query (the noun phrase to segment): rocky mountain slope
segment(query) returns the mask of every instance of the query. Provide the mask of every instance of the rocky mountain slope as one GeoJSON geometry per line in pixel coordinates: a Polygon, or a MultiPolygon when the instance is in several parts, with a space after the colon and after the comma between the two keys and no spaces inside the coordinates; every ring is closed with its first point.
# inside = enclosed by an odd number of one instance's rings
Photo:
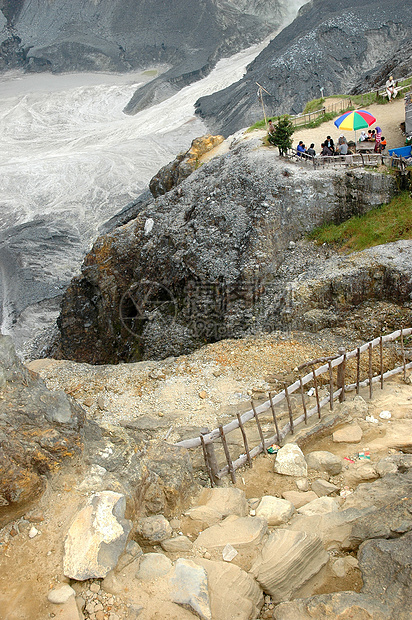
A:
{"type": "MultiPolygon", "coordinates": [[[[262,39],[281,25],[293,18],[295,10],[303,4],[304,0],[262,0],[258,2],[241,4],[228,0],[200,0],[194,4],[191,0],[178,0],[166,3],[161,0],[101,0],[97,2],[89,0],[55,0],[51,3],[47,0],[1,0],[0,5],[0,24],[3,28],[0,35],[0,71],[21,67],[28,71],[129,71],[136,68],[164,65],[167,74],[136,95],[143,106],[151,103],[155,92],[161,97],[209,72],[219,58],[230,55],[262,39]]],[[[136,101],[128,106],[128,111],[136,111],[136,101]]]]}
{"type": "Polygon", "coordinates": [[[338,0],[334,2],[327,0],[313,0],[300,10],[299,16],[272,41],[251,64],[242,80],[217,93],[199,99],[196,105],[198,114],[205,120],[212,131],[228,136],[241,128],[252,124],[262,117],[261,103],[257,96],[257,81],[271,94],[264,93],[264,101],[268,114],[291,113],[300,113],[307,101],[321,97],[321,87],[327,95],[350,92],[352,88],[359,92],[384,84],[390,71],[397,78],[411,74],[412,3],[393,0],[338,0]]]}
{"type": "Polygon", "coordinates": [[[349,258],[336,256],[330,249],[306,243],[296,245],[303,235],[326,221],[342,221],[354,214],[360,214],[390,200],[397,190],[395,176],[364,170],[319,170],[284,162],[268,148],[258,148],[260,141],[251,141],[233,145],[231,150],[203,165],[177,187],[154,200],[144,202],[136,218],[98,240],[84,262],[81,276],[73,279],[64,297],[59,321],[60,335],[60,354],[63,358],[96,363],[163,358],[188,352],[204,343],[262,331],[304,326],[314,330],[345,322],[352,307],[375,300],[386,300],[399,305],[399,314],[411,312],[405,305],[411,291],[411,242],[401,242],[388,249],[374,249],[349,258]]]}

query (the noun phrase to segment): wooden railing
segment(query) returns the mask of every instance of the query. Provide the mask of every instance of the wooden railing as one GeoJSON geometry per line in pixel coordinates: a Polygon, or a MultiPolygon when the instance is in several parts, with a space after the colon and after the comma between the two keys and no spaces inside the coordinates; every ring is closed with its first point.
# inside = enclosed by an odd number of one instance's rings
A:
{"type": "Polygon", "coordinates": [[[251,409],[242,414],[237,414],[236,419],[209,432],[174,444],[189,449],[202,448],[206,468],[212,486],[216,485],[220,479],[229,474],[234,484],[236,480],[235,471],[247,463],[252,467],[252,459],[276,441],[279,446],[287,435],[295,432],[297,426],[307,422],[309,418],[316,414],[320,420],[322,413],[322,408],[328,405],[333,410],[335,400],[344,401],[346,393],[355,390],[358,395],[361,387],[369,387],[369,398],[373,397],[373,384],[379,384],[383,388],[384,380],[392,376],[403,372],[405,380],[407,369],[412,368],[412,362],[406,363],[404,339],[412,334],[412,328],[403,328],[390,334],[376,338],[349,352],[340,349],[336,356],[312,361],[302,365],[301,369],[309,365],[312,371],[288,386],[285,384],[283,390],[275,395],[269,394],[269,400],[257,406],[251,401],[251,409]],[[402,365],[388,371],[383,372],[383,348],[385,343],[393,342],[400,339],[400,349],[402,365]],[[230,454],[226,436],[237,429],[241,431],[245,452],[233,461],[230,454]],[[252,419],[256,424],[260,440],[258,445],[250,449],[245,426],[252,419]],[[264,413],[268,413],[273,421],[273,434],[265,438],[259,418],[264,413]],[[213,444],[220,440],[225,455],[226,465],[219,470],[213,444]],[[350,359],[356,360],[356,382],[346,385],[347,364],[350,359]],[[313,383],[316,405],[308,410],[304,388],[309,383],[313,383]],[[283,402],[286,402],[288,422],[280,428],[281,417],[276,412],[276,406],[283,402]],[[328,395],[320,399],[318,377],[327,374],[328,395]],[[366,353],[368,357],[368,377],[360,380],[361,355],[366,353]],[[372,353],[376,346],[379,350],[379,374],[373,375],[372,353]],[[295,418],[290,396],[296,392],[300,395],[301,406],[295,418]],[[336,368],[336,391],[334,387],[333,372],[336,368]],[[315,369],[316,363],[323,364],[315,369]]]}
{"type": "Polygon", "coordinates": [[[357,153],[348,155],[328,156],[312,156],[305,153],[300,153],[295,149],[291,149],[285,156],[298,162],[303,162],[311,165],[316,168],[349,166],[372,167],[376,167],[380,165],[384,165],[391,168],[396,168],[402,172],[406,171],[407,164],[404,158],[394,155],[390,156],[377,153],[357,153]]]}

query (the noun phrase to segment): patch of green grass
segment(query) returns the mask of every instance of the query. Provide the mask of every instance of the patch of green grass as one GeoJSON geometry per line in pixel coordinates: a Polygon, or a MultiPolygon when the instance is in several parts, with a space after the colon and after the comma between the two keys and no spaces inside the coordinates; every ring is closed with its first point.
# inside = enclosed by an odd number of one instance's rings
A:
{"type": "Polygon", "coordinates": [[[344,113],[342,112],[336,113],[330,112],[332,113],[326,113],[313,121],[304,125],[298,127],[297,129],[308,128],[315,128],[319,126],[325,122],[332,120],[338,116],[339,116],[344,113]]]}
{"type": "Polygon", "coordinates": [[[335,245],[343,250],[361,250],[378,245],[405,239],[412,239],[412,199],[408,191],[397,196],[388,204],[374,209],[362,216],[354,217],[339,225],[329,224],[316,229],[309,235],[310,239],[314,240],[319,244],[325,243],[335,245]]]}
{"type": "MultiPolygon", "coordinates": [[[[247,129],[247,132],[250,132],[256,129],[262,129],[266,130],[266,124],[264,119],[258,121],[247,129]]],[[[274,124],[275,124],[279,117],[275,116],[270,117],[274,124]]]]}
{"type": "Polygon", "coordinates": [[[319,110],[323,107],[325,100],[324,98],[320,98],[318,99],[314,99],[306,104],[306,105],[303,111],[304,114],[314,112],[319,110]]]}

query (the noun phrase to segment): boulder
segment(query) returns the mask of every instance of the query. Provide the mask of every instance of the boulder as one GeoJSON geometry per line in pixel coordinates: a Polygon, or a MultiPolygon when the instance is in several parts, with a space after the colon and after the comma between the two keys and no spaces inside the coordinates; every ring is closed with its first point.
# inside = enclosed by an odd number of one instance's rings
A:
{"type": "Polygon", "coordinates": [[[283,497],[294,505],[295,509],[297,509],[311,501],[317,499],[318,495],[313,491],[300,492],[298,491],[286,491],[282,493],[283,497]]]}
{"type": "Polygon", "coordinates": [[[342,469],[342,459],[328,451],[314,451],[307,454],[306,459],[307,465],[309,469],[313,469],[317,471],[325,472],[330,475],[336,475],[340,473],[342,469]]]}
{"type": "Polygon", "coordinates": [[[412,454],[393,454],[380,460],[375,466],[376,473],[381,477],[389,473],[394,474],[398,472],[402,473],[412,467],[412,454]]]}
{"type": "Polygon", "coordinates": [[[295,511],[295,506],[289,501],[283,498],[283,500],[273,496],[264,496],[256,509],[256,516],[266,520],[269,526],[276,526],[289,521],[289,520],[295,511]]]}
{"type": "Polygon", "coordinates": [[[412,575],[410,559],[412,555],[412,534],[408,533],[396,540],[370,540],[363,543],[359,549],[358,558],[363,580],[363,587],[361,593],[351,592],[338,592],[331,594],[324,594],[277,605],[273,616],[275,620],[331,620],[348,618],[371,620],[409,620],[412,603],[412,575]]]}
{"type": "Polygon", "coordinates": [[[171,572],[170,579],[170,593],[172,602],[194,610],[196,615],[203,620],[212,620],[212,614],[210,604],[207,573],[205,569],[191,560],[185,559],[178,559],[175,564],[171,572]]]}
{"type": "Polygon", "coordinates": [[[65,576],[80,581],[95,578],[103,578],[116,566],[119,556],[125,549],[128,535],[131,529],[131,522],[124,518],[126,501],[123,495],[109,491],[105,491],[92,496],[87,504],[76,516],[68,531],[64,546],[63,568],[65,576]]]}
{"type": "Polygon", "coordinates": [[[353,547],[352,534],[352,530],[356,521],[368,513],[373,511],[373,508],[368,507],[361,510],[355,508],[317,515],[308,516],[299,514],[293,517],[288,528],[294,531],[301,531],[310,534],[317,534],[321,539],[326,550],[337,549],[350,549],[353,547]]]}
{"type": "Polygon", "coordinates": [[[194,544],[194,548],[204,548],[212,554],[212,559],[220,559],[223,549],[227,544],[232,545],[238,553],[233,562],[245,570],[249,570],[250,566],[267,531],[267,521],[256,517],[239,517],[232,515],[225,519],[220,523],[209,528],[200,533],[194,544]]]}
{"type": "Polygon", "coordinates": [[[299,532],[293,532],[289,530],[278,529],[271,534],[265,543],[258,557],[252,566],[250,572],[256,579],[266,593],[270,594],[274,602],[289,600],[307,581],[319,572],[324,565],[328,562],[329,556],[323,548],[321,539],[317,536],[299,532]]]}
{"type": "Polygon", "coordinates": [[[373,482],[360,484],[351,495],[348,496],[343,505],[344,508],[357,508],[362,509],[368,506],[373,506],[377,508],[383,507],[392,502],[396,501],[400,501],[405,497],[410,497],[412,493],[412,469],[407,469],[393,474],[388,474],[382,478],[378,479],[373,482]]]}
{"type": "Polygon", "coordinates": [[[358,486],[360,483],[371,480],[375,480],[378,476],[375,467],[372,463],[364,462],[360,461],[350,466],[350,467],[344,474],[345,484],[349,486],[354,487],[358,486]]]}
{"type": "Polygon", "coordinates": [[[323,514],[331,512],[337,512],[339,507],[338,502],[334,499],[326,496],[317,498],[312,501],[306,504],[298,509],[299,514],[302,514],[308,516],[323,514]]]}
{"type": "Polygon", "coordinates": [[[303,477],[307,477],[307,465],[303,453],[297,444],[291,444],[287,444],[278,451],[274,467],[275,472],[280,474],[292,476],[303,477]]]}
{"type": "Polygon", "coordinates": [[[181,535],[161,541],[161,547],[167,552],[174,553],[187,552],[192,550],[193,544],[190,539],[183,535],[181,535]]]}
{"type": "Polygon", "coordinates": [[[212,615],[212,619],[227,620],[255,620],[259,615],[259,611],[263,603],[263,595],[262,591],[252,576],[247,573],[234,564],[229,564],[226,562],[217,562],[198,558],[193,561],[200,565],[206,570],[208,581],[208,585],[212,615]]]}
{"type": "MultiPolygon", "coordinates": [[[[244,491],[233,487],[221,487],[223,488],[204,489],[200,495],[197,502],[199,507],[203,506],[220,513],[223,518],[230,515],[245,516],[249,515],[249,508],[244,491]]],[[[189,514],[193,512],[189,510],[189,514]]]]}
{"type": "Polygon", "coordinates": [[[185,515],[191,519],[199,522],[202,530],[213,525],[221,521],[223,517],[222,513],[215,509],[206,505],[201,506],[197,506],[185,512],[185,515]]]}
{"type": "Polygon", "coordinates": [[[362,440],[363,432],[361,428],[358,424],[354,423],[355,424],[348,425],[334,432],[332,436],[333,442],[338,443],[358,443],[362,440]]]}
{"type": "Polygon", "coordinates": [[[1,386],[0,413],[0,528],[9,521],[18,517],[27,509],[29,503],[39,499],[45,487],[45,476],[57,470],[63,462],[79,455],[83,448],[82,433],[85,420],[85,412],[61,390],[49,391],[39,376],[26,368],[17,357],[12,340],[9,336],[0,335],[0,368],[1,386]]]}
{"type": "Polygon", "coordinates": [[[156,515],[140,519],[137,525],[136,537],[140,543],[155,545],[171,537],[173,531],[167,519],[162,515],[156,515]]]}
{"type": "Polygon", "coordinates": [[[146,581],[150,581],[166,575],[172,568],[172,562],[168,557],[160,553],[147,553],[149,554],[144,554],[140,561],[138,569],[136,573],[136,578],[146,581]]]}
{"type": "Polygon", "coordinates": [[[412,531],[395,540],[367,540],[359,549],[358,558],[364,584],[362,591],[374,598],[383,602],[389,602],[393,607],[393,618],[410,618],[412,606],[412,568],[411,564],[412,552],[412,531]]]}
{"type": "Polygon", "coordinates": [[[340,489],[335,485],[325,480],[321,479],[316,479],[318,480],[313,481],[311,485],[312,489],[318,497],[327,496],[333,493],[337,493],[340,489]]]}

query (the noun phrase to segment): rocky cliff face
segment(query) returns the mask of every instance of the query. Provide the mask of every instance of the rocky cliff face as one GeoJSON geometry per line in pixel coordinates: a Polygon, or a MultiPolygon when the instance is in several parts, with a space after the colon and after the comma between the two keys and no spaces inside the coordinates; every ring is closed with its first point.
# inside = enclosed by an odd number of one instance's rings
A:
{"type": "Polygon", "coordinates": [[[377,84],[370,75],[379,76],[379,85],[386,81],[388,68],[397,78],[410,74],[411,69],[409,44],[412,32],[412,7],[410,3],[401,3],[394,0],[339,0],[332,2],[325,0],[313,0],[301,9],[300,14],[289,27],[284,29],[250,65],[246,74],[240,81],[215,94],[199,99],[196,105],[198,114],[205,120],[212,131],[228,136],[241,128],[252,124],[262,117],[261,104],[256,95],[256,81],[271,94],[264,94],[264,101],[268,114],[291,113],[300,113],[307,101],[320,97],[322,87],[327,95],[349,92],[353,87],[364,92],[377,84]]]}
{"type": "Polygon", "coordinates": [[[31,372],[21,364],[15,353],[11,338],[0,335],[0,528],[6,522],[26,509],[28,504],[40,496],[45,487],[45,476],[57,470],[63,461],[79,455],[82,450],[82,430],[85,420],[85,414],[81,407],[65,395],[63,391],[50,392],[36,373],[31,372]]]}
{"type": "MultiPolygon", "coordinates": [[[[204,165],[176,189],[146,204],[135,219],[98,240],[85,260],[80,277],[74,279],[65,295],[59,320],[61,355],[69,359],[98,363],[166,357],[187,352],[204,343],[242,335],[258,330],[268,331],[289,325],[291,318],[298,323],[303,312],[322,305],[321,299],[305,304],[299,314],[299,304],[293,301],[293,280],[328,256],[323,250],[309,250],[297,259],[290,245],[324,221],[341,221],[354,214],[360,214],[389,200],[396,191],[395,177],[368,171],[322,171],[283,162],[270,150],[258,148],[254,141],[239,146],[204,165]]],[[[402,303],[409,294],[409,273],[393,276],[394,286],[385,293],[385,287],[368,286],[379,266],[379,260],[365,266],[365,285],[359,288],[354,304],[383,295],[402,303]]],[[[327,308],[341,297],[323,295],[327,308]]]]}
{"type": "MultiPolygon", "coordinates": [[[[303,4],[304,0],[295,0],[291,4],[285,0],[262,0],[247,7],[228,0],[200,0],[194,4],[191,0],[177,0],[173,2],[133,0],[74,0],[70,2],[66,0],[3,0],[0,4],[0,24],[3,28],[0,38],[0,71],[20,66],[29,71],[128,71],[132,69],[162,64],[172,67],[166,76],[137,96],[146,105],[151,101],[154,90],[159,90],[164,81],[169,85],[164,89],[181,87],[208,72],[222,55],[229,55],[262,39],[290,17],[290,12],[303,4]]],[[[134,111],[135,102],[128,107],[128,111],[134,111]]]]}

